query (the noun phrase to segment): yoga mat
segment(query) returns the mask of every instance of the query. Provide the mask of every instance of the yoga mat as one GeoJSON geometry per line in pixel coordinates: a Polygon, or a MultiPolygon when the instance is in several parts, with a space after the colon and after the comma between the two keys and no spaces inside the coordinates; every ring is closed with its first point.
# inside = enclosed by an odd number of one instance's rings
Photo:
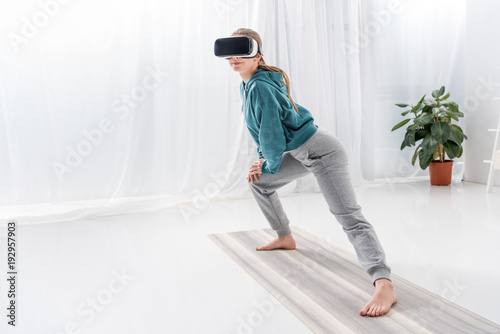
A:
{"type": "Polygon", "coordinates": [[[255,247],[268,242],[276,237],[272,229],[244,231],[207,235],[223,250],[277,299],[315,333],[398,333],[500,333],[500,326],[410,282],[393,274],[391,276],[399,300],[386,315],[378,317],[359,316],[359,311],[371,297],[374,291],[369,275],[362,269],[356,257],[350,253],[297,227],[291,227],[298,247],[294,250],[255,251],[255,247]]]}

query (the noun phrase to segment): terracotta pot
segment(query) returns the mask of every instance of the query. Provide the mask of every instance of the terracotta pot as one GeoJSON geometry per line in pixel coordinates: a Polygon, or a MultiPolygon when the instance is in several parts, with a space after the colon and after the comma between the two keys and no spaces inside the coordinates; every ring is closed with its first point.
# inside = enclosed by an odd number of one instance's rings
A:
{"type": "Polygon", "coordinates": [[[431,185],[443,186],[447,186],[451,184],[452,175],[452,171],[453,161],[451,160],[445,160],[445,162],[435,161],[437,162],[431,162],[429,166],[430,179],[431,185]]]}

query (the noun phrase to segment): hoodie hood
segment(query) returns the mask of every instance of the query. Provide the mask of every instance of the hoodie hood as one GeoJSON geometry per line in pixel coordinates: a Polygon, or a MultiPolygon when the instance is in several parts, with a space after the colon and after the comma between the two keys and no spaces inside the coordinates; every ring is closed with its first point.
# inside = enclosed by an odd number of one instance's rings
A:
{"type": "Polygon", "coordinates": [[[283,81],[283,74],[279,72],[265,71],[267,70],[259,69],[252,75],[245,86],[245,90],[248,91],[252,87],[255,82],[259,81],[263,81],[271,85],[282,92],[287,94],[287,88],[283,81]]]}

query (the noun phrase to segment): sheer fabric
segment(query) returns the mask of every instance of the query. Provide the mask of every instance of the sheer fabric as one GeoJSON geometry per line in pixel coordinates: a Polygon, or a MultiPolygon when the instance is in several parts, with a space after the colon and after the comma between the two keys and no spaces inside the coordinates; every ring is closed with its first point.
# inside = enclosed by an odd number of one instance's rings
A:
{"type": "MultiPolygon", "coordinates": [[[[3,217],[67,213],[65,218],[85,215],[156,209],[177,204],[199,211],[209,199],[250,196],[245,178],[249,166],[258,156],[245,127],[238,88],[241,78],[230,69],[226,61],[213,56],[213,42],[240,27],[249,27],[259,32],[263,40],[266,63],[283,68],[290,75],[292,95],[295,101],[310,110],[317,122],[340,138],[349,155],[352,179],[355,184],[367,179],[414,175],[413,171],[400,174],[401,165],[407,154],[398,151],[401,134],[391,134],[390,129],[399,119],[393,103],[413,99],[444,83],[457,96],[463,91],[460,85],[461,71],[457,66],[462,56],[462,1],[454,2],[454,13],[446,16],[435,14],[435,7],[447,1],[402,1],[404,8],[363,45],[363,35],[375,19],[373,13],[386,9],[390,1],[217,0],[213,1],[97,1],[73,2],[65,0],[52,0],[45,2],[3,3],[0,13],[1,30],[0,53],[0,157],[0,202],[4,209],[3,217]],[[438,52],[430,52],[440,43],[447,45],[438,52]]],[[[288,191],[310,191],[314,181],[310,176],[291,186],[288,191]]]]}

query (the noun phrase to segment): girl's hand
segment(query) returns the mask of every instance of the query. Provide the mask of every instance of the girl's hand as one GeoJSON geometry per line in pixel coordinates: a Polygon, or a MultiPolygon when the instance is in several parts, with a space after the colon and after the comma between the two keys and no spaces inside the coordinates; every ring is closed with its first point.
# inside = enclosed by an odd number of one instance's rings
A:
{"type": "Polygon", "coordinates": [[[247,177],[247,181],[253,183],[258,181],[258,178],[261,174],[262,176],[262,163],[266,160],[264,159],[259,159],[251,165],[248,176],[247,177]]]}

